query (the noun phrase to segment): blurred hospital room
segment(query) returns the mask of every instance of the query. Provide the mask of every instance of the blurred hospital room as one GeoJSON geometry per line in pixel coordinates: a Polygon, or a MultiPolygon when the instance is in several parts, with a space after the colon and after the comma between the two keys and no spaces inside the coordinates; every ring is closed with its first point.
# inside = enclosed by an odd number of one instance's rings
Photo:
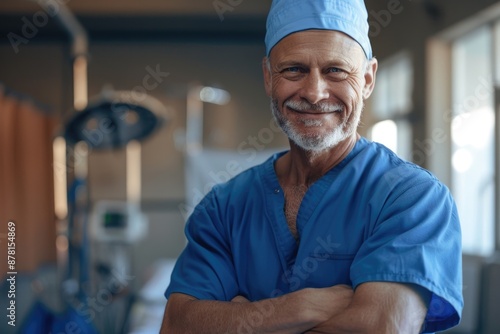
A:
{"type": "MultiPolygon", "coordinates": [[[[184,226],[195,206],[212,187],[261,162],[273,154],[288,149],[288,140],[273,120],[263,81],[262,60],[265,55],[264,37],[271,0],[1,0],[0,11],[0,333],[158,333],[166,303],[164,295],[174,263],[185,246],[184,226]]],[[[403,158],[428,169],[450,189],[457,204],[462,230],[464,308],[460,325],[446,333],[479,334],[500,334],[500,0],[366,0],[373,53],[379,63],[375,89],[364,109],[359,133],[370,140],[382,143],[403,158]]]]}

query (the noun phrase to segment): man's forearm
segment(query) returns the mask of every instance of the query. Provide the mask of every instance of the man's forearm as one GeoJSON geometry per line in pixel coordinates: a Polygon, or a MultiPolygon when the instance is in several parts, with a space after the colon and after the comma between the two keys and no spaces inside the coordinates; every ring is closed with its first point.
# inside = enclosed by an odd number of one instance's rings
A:
{"type": "Polygon", "coordinates": [[[307,332],[320,334],[355,333],[359,334],[370,333],[401,333],[416,334],[421,332],[423,322],[427,311],[427,306],[430,299],[430,292],[417,286],[406,284],[374,282],[363,284],[356,290],[353,300],[348,307],[325,322],[319,325],[307,332]]]}
{"type": "Polygon", "coordinates": [[[338,311],[346,307],[352,294],[340,289],[330,288],[326,289],[306,289],[275,298],[254,302],[245,303],[198,300],[188,296],[174,293],[170,298],[166,310],[161,333],[254,333],[302,333],[325,321],[338,311]]]}
{"type": "Polygon", "coordinates": [[[162,333],[260,333],[302,333],[317,324],[307,319],[307,314],[297,311],[300,307],[297,296],[289,295],[281,297],[248,303],[240,303],[202,300],[195,300],[184,301],[180,304],[176,303],[174,310],[168,308],[173,305],[167,306],[166,316],[162,328],[162,333]]]}
{"type": "Polygon", "coordinates": [[[423,321],[420,314],[414,315],[408,315],[406,318],[402,319],[397,316],[381,316],[377,319],[375,314],[370,313],[371,309],[348,309],[340,314],[331,318],[326,322],[306,332],[308,334],[347,334],[345,333],[358,334],[385,333],[394,333],[417,334],[421,332],[423,321]]]}

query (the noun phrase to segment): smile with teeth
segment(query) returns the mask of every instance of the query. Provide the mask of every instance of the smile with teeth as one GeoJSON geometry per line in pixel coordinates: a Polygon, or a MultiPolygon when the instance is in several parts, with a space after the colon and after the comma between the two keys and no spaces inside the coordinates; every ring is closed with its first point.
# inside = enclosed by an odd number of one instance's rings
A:
{"type": "Polygon", "coordinates": [[[313,117],[322,117],[334,114],[337,114],[341,112],[342,111],[341,109],[337,109],[333,111],[324,111],[304,110],[299,110],[292,108],[288,107],[288,109],[294,113],[299,114],[304,116],[313,117]]]}
{"type": "Polygon", "coordinates": [[[343,108],[340,104],[329,104],[325,103],[319,104],[314,105],[303,101],[298,102],[294,101],[288,101],[284,103],[286,107],[293,112],[308,115],[319,116],[336,113],[342,112],[343,108]]]}
{"type": "Polygon", "coordinates": [[[306,111],[296,110],[290,108],[293,112],[302,114],[311,115],[326,115],[335,113],[339,113],[341,110],[330,111],[326,112],[306,111]]]}

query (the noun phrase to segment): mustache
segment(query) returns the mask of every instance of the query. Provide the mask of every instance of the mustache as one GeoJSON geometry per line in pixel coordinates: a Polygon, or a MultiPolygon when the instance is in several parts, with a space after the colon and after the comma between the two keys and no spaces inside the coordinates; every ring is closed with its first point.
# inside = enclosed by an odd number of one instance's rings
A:
{"type": "Polygon", "coordinates": [[[298,101],[290,100],[286,100],[284,104],[288,108],[301,112],[320,112],[325,113],[343,111],[344,109],[344,105],[339,103],[333,103],[322,101],[315,104],[312,104],[304,100],[298,101]]]}

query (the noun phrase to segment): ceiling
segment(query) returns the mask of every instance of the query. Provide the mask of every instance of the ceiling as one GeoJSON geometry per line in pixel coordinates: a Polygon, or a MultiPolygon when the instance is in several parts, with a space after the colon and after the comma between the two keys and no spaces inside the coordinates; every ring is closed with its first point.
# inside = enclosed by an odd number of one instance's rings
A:
{"type": "MultiPolygon", "coordinates": [[[[140,40],[172,38],[176,39],[203,38],[204,40],[212,38],[236,38],[240,40],[251,39],[261,40],[265,30],[265,19],[272,0],[107,0],[41,0],[48,1],[55,9],[59,3],[64,3],[75,14],[88,33],[92,40],[103,40],[136,39],[140,40]]],[[[33,23],[36,15],[42,20],[44,15],[51,14],[43,10],[36,0],[0,0],[0,42],[9,43],[8,35],[14,33],[22,37],[25,21],[33,23]]],[[[50,20],[37,30],[37,41],[52,40],[59,40],[67,38],[65,33],[54,20],[50,20]]]]}
{"type": "MultiPolygon", "coordinates": [[[[227,14],[242,15],[265,15],[270,7],[271,0],[142,0],[140,1],[134,0],[44,0],[54,4],[65,3],[76,15],[168,15],[211,15],[218,16],[217,12],[215,7],[223,8],[227,9],[227,14]]],[[[0,3],[0,13],[25,13],[34,12],[40,9],[40,7],[35,0],[2,0],[0,3]]]]}
{"type": "MultiPolygon", "coordinates": [[[[46,1],[56,8],[60,3],[64,3],[76,16],[87,32],[92,41],[129,40],[138,40],[142,41],[153,40],[178,39],[187,40],[234,39],[240,41],[262,41],[265,31],[265,20],[272,0],[84,0],[0,0],[0,43],[12,43],[8,36],[14,34],[22,36],[27,22],[33,23],[36,15],[42,20],[47,14],[37,2],[46,1]]],[[[55,20],[51,19],[37,30],[36,42],[43,42],[47,40],[67,41],[66,33],[55,20]]],[[[369,8],[386,8],[387,4],[386,0],[365,0],[369,8]]],[[[445,0],[412,0],[416,2],[429,3],[445,0]]]]}

